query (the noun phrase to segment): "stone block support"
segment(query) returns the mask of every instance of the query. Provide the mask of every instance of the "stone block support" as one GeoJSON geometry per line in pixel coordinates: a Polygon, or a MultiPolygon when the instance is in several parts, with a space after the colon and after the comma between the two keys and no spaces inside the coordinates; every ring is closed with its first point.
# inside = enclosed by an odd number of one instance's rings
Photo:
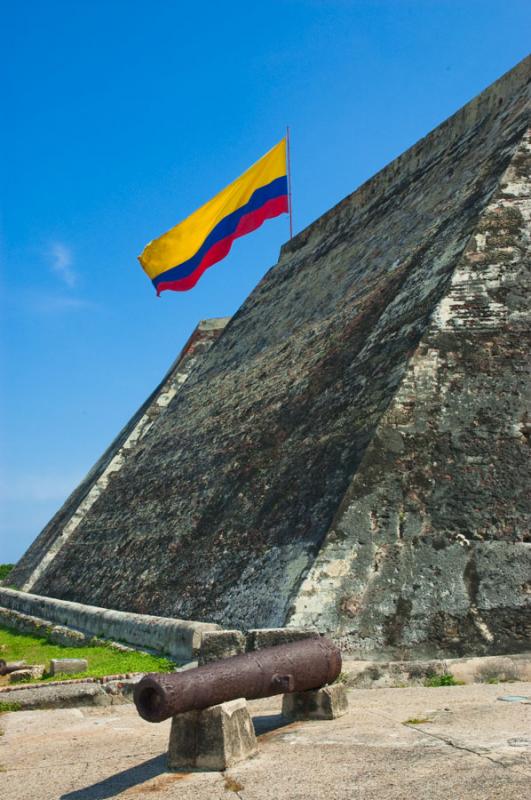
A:
{"type": "Polygon", "coordinates": [[[241,698],[199,711],[192,711],[173,716],[168,751],[168,769],[173,770],[193,769],[222,771],[238,762],[254,755],[257,751],[256,737],[245,699],[241,698]]]}
{"type": "Polygon", "coordinates": [[[348,712],[348,701],[346,688],[343,683],[338,683],[315,690],[287,694],[283,695],[282,714],[287,718],[293,720],[333,720],[348,712]]]}

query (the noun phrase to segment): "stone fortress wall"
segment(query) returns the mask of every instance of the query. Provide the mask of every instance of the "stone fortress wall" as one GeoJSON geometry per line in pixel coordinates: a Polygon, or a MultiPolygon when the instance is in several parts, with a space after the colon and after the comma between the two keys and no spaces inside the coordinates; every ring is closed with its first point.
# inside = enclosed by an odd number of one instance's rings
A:
{"type": "Polygon", "coordinates": [[[351,651],[444,654],[512,652],[524,649],[529,632],[530,544],[525,490],[528,459],[526,339],[528,335],[529,193],[529,63],[527,59],[283,247],[280,257],[142,437],[142,443],[109,479],[67,538],[47,558],[88,484],[59,512],[10,576],[10,582],[39,594],[128,611],[212,622],[232,629],[312,625],[332,635],[351,651]]]}
{"type": "Polygon", "coordinates": [[[531,644],[531,558],[529,472],[529,377],[531,192],[530,188],[531,138],[528,133],[522,140],[456,266],[447,291],[433,311],[429,325],[411,358],[399,389],[382,418],[313,565],[299,589],[288,617],[291,625],[314,625],[343,637],[361,652],[391,646],[427,651],[480,652],[522,650],[531,644]]]}

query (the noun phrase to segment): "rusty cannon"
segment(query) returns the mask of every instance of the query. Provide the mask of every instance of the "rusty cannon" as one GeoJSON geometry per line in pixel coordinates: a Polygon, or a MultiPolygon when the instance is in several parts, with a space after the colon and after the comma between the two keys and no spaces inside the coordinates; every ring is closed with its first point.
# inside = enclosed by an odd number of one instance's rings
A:
{"type": "Polygon", "coordinates": [[[160,722],[175,715],[194,710],[200,711],[209,707],[240,698],[251,699],[263,698],[275,695],[318,689],[333,682],[340,675],[342,662],[339,649],[328,639],[316,637],[267,648],[231,657],[178,673],[146,675],[135,687],[134,701],[141,717],[150,722],[160,722]]]}
{"type": "Polygon", "coordinates": [[[4,676],[16,671],[26,668],[29,668],[24,660],[16,662],[6,663],[5,659],[0,659],[0,676],[4,676]]]}

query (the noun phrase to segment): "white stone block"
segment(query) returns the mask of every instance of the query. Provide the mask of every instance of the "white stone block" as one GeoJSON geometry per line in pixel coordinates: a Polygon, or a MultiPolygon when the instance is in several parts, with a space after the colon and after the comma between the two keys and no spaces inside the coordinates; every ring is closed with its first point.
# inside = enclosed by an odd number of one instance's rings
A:
{"type": "Polygon", "coordinates": [[[173,717],[168,750],[168,766],[170,770],[197,769],[222,771],[238,762],[254,755],[257,751],[256,738],[253,725],[245,699],[238,699],[214,706],[200,711],[190,711],[173,717]]]}

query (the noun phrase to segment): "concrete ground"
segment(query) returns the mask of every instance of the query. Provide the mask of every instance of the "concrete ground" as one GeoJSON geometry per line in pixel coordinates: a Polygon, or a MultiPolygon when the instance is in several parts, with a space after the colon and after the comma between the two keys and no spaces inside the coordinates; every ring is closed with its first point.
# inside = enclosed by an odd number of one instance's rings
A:
{"type": "Polygon", "coordinates": [[[0,739],[0,795],[11,800],[94,800],[146,798],[190,800],[280,800],[406,800],[523,800],[531,795],[531,682],[432,688],[350,690],[350,713],[335,721],[285,723],[279,715],[280,697],[249,703],[259,737],[259,755],[222,773],[167,773],[164,756],[171,723],[149,724],[139,718],[133,705],[15,712],[0,717],[4,735],[0,739]]]}

